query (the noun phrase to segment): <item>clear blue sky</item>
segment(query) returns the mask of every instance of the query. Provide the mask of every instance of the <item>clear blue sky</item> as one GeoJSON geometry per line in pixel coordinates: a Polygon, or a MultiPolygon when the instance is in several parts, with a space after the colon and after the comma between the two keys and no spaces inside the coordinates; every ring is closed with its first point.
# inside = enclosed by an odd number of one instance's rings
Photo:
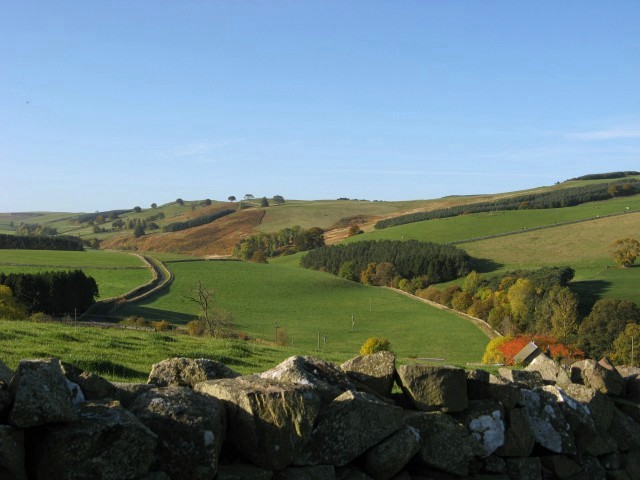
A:
{"type": "Polygon", "coordinates": [[[0,10],[0,211],[91,211],[166,203],[177,199],[225,199],[230,195],[280,196],[302,199],[366,198],[372,200],[428,199],[453,194],[491,193],[548,185],[582,174],[621,170],[640,170],[640,1],[361,1],[207,1],[203,0],[69,1],[3,1],[0,10]]]}

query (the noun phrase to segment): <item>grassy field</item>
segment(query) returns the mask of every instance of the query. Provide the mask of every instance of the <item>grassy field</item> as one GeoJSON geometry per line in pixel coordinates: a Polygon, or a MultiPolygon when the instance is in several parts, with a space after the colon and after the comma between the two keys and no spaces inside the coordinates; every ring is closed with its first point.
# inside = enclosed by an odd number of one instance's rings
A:
{"type": "Polygon", "coordinates": [[[150,281],[152,277],[151,272],[137,256],[123,253],[92,250],[81,252],[22,250],[0,250],[0,272],[9,273],[35,273],[43,271],[81,269],[88,275],[93,277],[98,284],[100,298],[108,298],[122,294],[150,281]]]}
{"type": "MultiPolygon", "coordinates": [[[[222,362],[242,374],[251,374],[266,370],[294,354],[292,349],[246,342],[193,337],[183,335],[131,330],[107,329],[60,324],[40,323],[21,321],[0,321],[0,359],[11,368],[15,368],[21,359],[55,357],[112,380],[146,382],[152,364],[171,357],[209,358],[222,362]]],[[[341,360],[334,356],[319,354],[328,360],[341,360]]]]}
{"type": "Polygon", "coordinates": [[[317,352],[319,335],[328,337],[326,344],[321,339],[321,350],[347,358],[356,354],[365,339],[371,336],[384,336],[390,340],[396,353],[403,357],[415,356],[445,358],[448,363],[461,364],[480,360],[488,339],[477,327],[465,320],[389,290],[361,285],[343,280],[329,274],[274,264],[270,265],[223,261],[193,261],[167,264],[176,276],[169,293],[121,310],[121,315],[140,315],[152,320],[165,319],[175,323],[185,324],[197,315],[197,305],[186,298],[193,290],[198,281],[215,291],[215,303],[232,313],[238,330],[246,332],[252,337],[272,341],[275,336],[275,325],[286,331],[291,347],[300,352],[317,352]],[[355,331],[352,332],[351,315],[355,315],[355,331]]]}
{"type": "Polygon", "coordinates": [[[640,196],[635,196],[585,204],[572,207],[553,209],[529,210],[518,210],[475,214],[418,222],[370,232],[350,238],[347,242],[382,239],[405,240],[412,239],[442,243],[455,242],[467,239],[518,231],[543,226],[550,226],[560,223],[593,218],[600,216],[624,212],[628,206],[630,210],[640,210],[640,196]]]}

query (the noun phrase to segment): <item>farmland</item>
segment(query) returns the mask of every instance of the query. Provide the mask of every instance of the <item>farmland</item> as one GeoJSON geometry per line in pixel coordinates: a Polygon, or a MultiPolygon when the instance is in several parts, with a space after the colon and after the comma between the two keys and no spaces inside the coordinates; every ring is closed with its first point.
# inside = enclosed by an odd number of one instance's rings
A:
{"type": "Polygon", "coordinates": [[[38,251],[24,250],[0,250],[0,271],[7,273],[35,273],[45,271],[82,269],[87,275],[94,277],[98,284],[100,298],[107,298],[123,294],[138,286],[146,283],[152,278],[152,274],[139,257],[124,253],[91,250],[82,252],[38,251]]]}

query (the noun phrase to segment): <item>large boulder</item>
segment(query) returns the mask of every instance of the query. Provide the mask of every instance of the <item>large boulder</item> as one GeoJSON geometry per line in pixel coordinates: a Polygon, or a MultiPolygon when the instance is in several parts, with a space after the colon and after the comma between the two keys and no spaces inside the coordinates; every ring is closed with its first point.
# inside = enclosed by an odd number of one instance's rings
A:
{"type": "Polygon", "coordinates": [[[525,408],[514,408],[508,411],[508,425],[505,431],[504,444],[496,450],[496,454],[502,457],[528,457],[533,450],[535,444],[535,440],[532,423],[525,408]]]}
{"type": "Polygon", "coordinates": [[[156,388],[154,385],[143,383],[113,382],[115,389],[111,394],[111,398],[120,402],[123,407],[127,408],[140,396],[156,388]]]}
{"type": "Polygon", "coordinates": [[[612,401],[599,391],[579,384],[569,384],[562,389],[547,387],[546,390],[555,395],[559,405],[572,430],[578,449],[585,454],[592,456],[598,456],[613,452],[617,447],[616,443],[607,431],[611,422],[614,407],[612,401]]]}
{"type": "Polygon", "coordinates": [[[553,383],[562,386],[572,383],[567,372],[562,366],[543,353],[539,353],[525,368],[525,371],[533,371],[538,372],[541,376],[542,380],[548,383],[553,383]]]}
{"type": "Polygon", "coordinates": [[[637,402],[640,402],[640,374],[633,374],[624,377],[624,383],[625,397],[630,400],[637,402]]]}
{"type": "Polygon", "coordinates": [[[345,391],[357,389],[345,372],[331,363],[309,356],[292,356],[287,359],[272,369],[260,374],[260,377],[312,388],[318,392],[325,403],[330,402],[345,391]]]}
{"type": "Polygon", "coordinates": [[[217,398],[223,401],[227,410],[228,434],[235,447],[254,464],[267,469],[278,470],[285,468],[300,454],[309,438],[321,405],[320,397],[312,388],[254,376],[246,376],[233,379],[210,380],[196,385],[194,390],[217,398]]]}
{"type": "Polygon", "coordinates": [[[158,387],[177,386],[182,386],[192,388],[197,384],[205,381],[226,378],[235,378],[241,375],[221,363],[213,360],[200,358],[196,359],[179,357],[168,359],[152,365],[152,369],[148,379],[148,383],[158,387]]]}
{"type": "Polygon", "coordinates": [[[359,356],[349,360],[341,365],[341,369],[347,373],[354,383],[363,385],[368,389],[382,396],[389,396],[393,387],[395,372],[395,356],[392,352],[382,351],[367,355],[359,356]]]}
{"type": "Polygon", "coordinates": [[[6,425],[0,425],[0,479],[15,480],[27,480],[25,466],[24,432],[14,427],[6,425]]]}
{"type": "Polygon", "coordinates": [[[505,426],[506,420],[504,407],[500,402],[493,400],[471,401],[468,408],[463,414],[456,415],[459,421],[463,424],[475,439],[479,441],[483,448],[484,452],[484,456],[489,456],[499,448],[504,445],[505,437],[505,426]]]}
{"type": "Polygon", "coordinates": [[[54,478],[59,480],[86,478],[97,479],[136,479],[147,473],[153,459],[158,437],[137,419],[132,413],[122,408],[118,402],[107,402],[101,403],[87,402],[80,407],[80,419],[67,424],[47,425],[32,437],[33,443],[28,453],[33,469],[35,479],[45,479],[54,478]]]}
{"type": "Polygon", "coordinates": [[[108,398],[114,398],[117,389],[112,383],[100,376],[83,370],[73,365],[61,361],[62,369],[67,379],[79,386],[86,400],[100,400],[108,398]]]}
{"type": "Polygon", "coordinates": [[[523,390],[523,403],[530,420],[534,437],[537,443],[541,446],[554,453],[571,454],[576,454],[577,452],[574,439],[568,423],[557,403],[555,396],[547,392],[539,391],[523,390]]]}
{"type": "Polygon", "coordinates": [[[417,453],[420,449],[420,433],[413,427],[405,426],[368,451],[365,456],[365,470],[374,480],[388,480],[401,471],[417,453]]]}
{"type": "Polygon", "coordinates": [[[217,474],[218,461],[226,433],[226,411],[222,402],[213,397],[195,392],[185,387],[167,387],[152,390],[137,398],[130,409],[142,422],[158,436],[157,458],[152,467],[167,473],[174,480],[201,480],[213,478],[217,474]]]}
{"type": "Polygon", "coordinates": [[[19,365],[10,385],[10,392],[13,399],[13,405],[8,416],[9,423],[21,428],[33,427],[50,423],[74,421],[78,418],[78,412],[73,403],[73,397],[68,380],[64,376],[59,359],[52,358],[39,360],[22,360],[19,365]]]}
{"type": "Polygon", "coordinates": [[[550,473],[552,478],[565,479],[570,478],[574,478],[581,476],[585,473],[583,467],[573,459],[564,455],[549,455],[541,458],[545,471],[550,473]]]}
{"type": "Polygon", "coordinates": [[[483,455],[483,448],[478,441],[471,436],[463,425],[450,416],[441,412],[421,412],[408,414],[405,419],[405,424],[414,428],[419,432],[421,441],[420,449],[415,458],[419,462],[427,466],[436,468],[451,474],[464,476],[470,474],[469,465],[475,457],[483,455]]]}
{"type": "Polygon", "coordinates": [[[543,386],[544,382],[540,372],[533,370],[521,370],[502,367],[498,369],[498,374],[504,379],[511,383],[513,383],[520,388],[532,389],[543,386]]]}
{"type": "Polygon", "coordinates": [[[295,461],[295,465],[314,465],[325,464],[339,466],[344,466],[399,429],[402,425],[402,409],[382,401],[370,394],[348,391],[339,396],[322,410],[310,440],[295,461]]]}
{"type": "Polygon", "coordinates": [[[619,450],[625,452],[634,449],[640,449],[640,425],[634,421],[627,415],[616,408],[614,408],[611,424],[608,432],[615,440],[619,450]]]}
{"type": "Polygon", "coordinates": [[[572,364],[570,368],[572,382],[585,385],[586,386],[600,391],[605,394],[616,396],[622,395],[624,390],[624,381],[621,375],[614,369],[605,368],[601,363],[589,359],[579,361],[572,364]]]}
{"type": "Polygon", "coordinates": [[[478,400],[494,400],[499,401],[508,409],[516,408],[521,403],[522,397],[521,390],[511,383],[503,380],[493,375],[488,375],[487,379],[468,378],[467,383],[467,392],[469,401],[478,400]]]}
{"type": "Polygon", "coordinates": [[[468,407],[467,382],[465,371],[461,368],[445,366],[411,365],[402,365],[397,368],[399,383],[404,393],[411,401],[416,409],[425,411],[440,410],[446,412],[460,412],[468,407]]]}

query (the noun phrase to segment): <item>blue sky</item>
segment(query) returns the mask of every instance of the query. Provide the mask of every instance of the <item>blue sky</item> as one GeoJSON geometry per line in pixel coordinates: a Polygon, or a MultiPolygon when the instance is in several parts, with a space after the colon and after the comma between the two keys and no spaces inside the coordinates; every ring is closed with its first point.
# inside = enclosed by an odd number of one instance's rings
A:
{"type": "Polygon", "coordinates": [[[302,199],[363,198],[373,200],[427,199],[456,194],[493,193],[553,184],[581,174],[640,169],[640,1],[627,1],[262,1],[148,0],[96,2],[62,1],[2,2],[0,14],[0,211],[91,211],[166,203],[177,199],[225,199],[230,195],[280,196],[302,199]]]}

